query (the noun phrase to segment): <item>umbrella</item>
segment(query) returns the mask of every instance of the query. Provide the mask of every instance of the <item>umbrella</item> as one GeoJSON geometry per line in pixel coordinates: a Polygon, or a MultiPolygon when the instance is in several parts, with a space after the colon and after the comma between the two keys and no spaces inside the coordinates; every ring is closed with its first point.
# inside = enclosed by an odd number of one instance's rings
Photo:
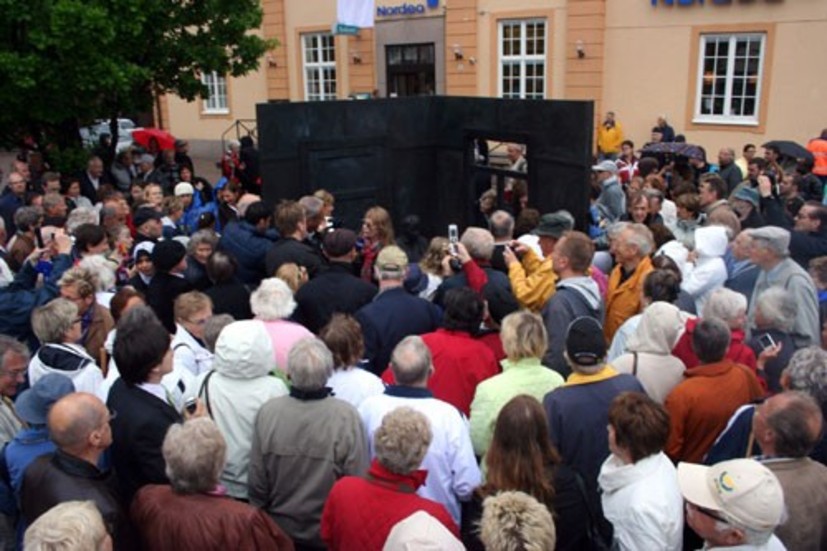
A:
{"type": "Polygon", "coordinates": [[[155,140],[160,150],[174,149],[175,139],[168,131],[155,128],[141,128],[133,130],[132,134],[132,138],[134,142],[148,149],[152,140],[155,140]]]}
{"type": "Polygon", "coordinates": [[[762,147],[766,148],[772,146],[776,147],[782,155],[795,159],[799,159],[803,158],[812,161],[814,156],[803,146],[793,141],[780,140],[776,140],[765,143],[762,147]]]}
{"type": "Polygon", "coordinates": [[[705,154],[703,149],[699,146],[685,143],[675,142],[662,142],[647,145],[642,148],[641,153],[658,155],[669,154],[676,156],[683,156],[692,159],[696,159],[705,160],[705,154]]]}

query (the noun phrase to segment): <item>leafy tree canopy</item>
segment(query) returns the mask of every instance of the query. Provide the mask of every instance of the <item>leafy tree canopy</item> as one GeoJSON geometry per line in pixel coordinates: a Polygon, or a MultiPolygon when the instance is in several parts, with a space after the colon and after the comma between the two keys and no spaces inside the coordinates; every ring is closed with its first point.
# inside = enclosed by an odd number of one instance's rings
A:
{"type": "Polygon", "coordinates": [[[153,93],[174,93],[189,100],[208,95],[200,77],[204,72],[241,76],[256,68],[266,50],[275,46],[275,42],[262,39],[257,30],[261,27],[262,11],[258,0],[0,0],[0,105],[0,127],[7,141],[28,134],[64,147],[77,144],[77,127],[98,118],[149,110],[153,93]]]}

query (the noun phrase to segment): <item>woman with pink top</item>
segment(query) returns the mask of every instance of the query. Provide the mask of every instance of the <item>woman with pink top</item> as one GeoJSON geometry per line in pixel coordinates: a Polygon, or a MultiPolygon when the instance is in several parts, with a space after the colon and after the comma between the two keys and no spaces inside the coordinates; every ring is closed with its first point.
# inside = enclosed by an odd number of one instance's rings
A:
{"type": "Polygon", "coordinates": [[[257,290],[252,293],[250,301],[251,307],[256,319],[263,322],[271,340],[277,368],[285,374],[287,370],[287,357],[290,350],[295,343],[302,339],[315,336],[303,326],[288,319],[292,314],[297,306],[290,288],[283,280],[274,277],[263,280],[257,290]]]}

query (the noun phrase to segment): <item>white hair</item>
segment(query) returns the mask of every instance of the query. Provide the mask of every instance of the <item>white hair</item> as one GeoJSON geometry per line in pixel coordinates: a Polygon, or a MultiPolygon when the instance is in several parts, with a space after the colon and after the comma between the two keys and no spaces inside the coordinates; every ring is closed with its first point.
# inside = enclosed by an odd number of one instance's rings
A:
{"type": "Polygon", "coordinates": [[[316,337],[308,337],[299,341],[293,346],[288,354],[287,365],[287,371],[293,387],[306,391],[313,391],[321,389],[326,385],[328,380],[333,373],[334,363],[332,354],[322,340],[316,337]]]}
{"type": "Polygon", "coordinates": [[[651,230],[643,224],[635,223],[631,223],[624,230],[628,231],[627,236],[627,243],[636,247],[638,250],[641,257],[649,256],[654,249],[654,239],[651,230]]]}
{"type": "Polygon", "coordinates": [[[279,278],[274,277],[263,280],[258,288],[251,294],[250,301],[251,309],[258,319],[269,321],[288,318],[294,311],[297,305],[293,297],[292,291],[285,281],[279,278]]]}
{"type": "Polygon", "coordinates": [[[701,318],[708,318],[712,317],[721,319],[732,329],[732,323],[745,314],[747,307],[747,298],[742,294],[727,288],[718,288],[711,293],[701,313],[701,318]]]}
{"type": "Polygon", "coordinates": [[[107,291],[114,288],[116,283],[116,273],[117,265],[102,255],[98,254],[94,254],[85,257],[80,261],[78,265],[97,275],[97,284],[95,290],[97,292],[107,291]]]}
{"type": "Polygon", "coordinates": [[[79,226],[86,224],[99,225],[99,212],[93,207],[77,207],[69,213],[65,226],[65,231],[71,236],[79,226]]]}
{"type": "Polygon", "coordinates": [[[492,256],[494,248],[494,238],[490,231],[477,227],[468,227],[461,237],[460,241],[467,250],[469,255],[474,259],[481,260],[490,260],[492,256]]]}
{"type": "Polygon", "coordinates": [[[24,540],[24,547],[25,551],[67,550],[89,550],[100,549],[107,534],[106,528],[101,514],[93,501],[67,501],[54,506],[39,517],[29,526],[25,533],[24,540]]]}
{"type": "Polygon", "coordinates": [[[778,286],[773,286],[759,294],[756,300],[756,311],[760,311],[762,317],[768,324],[770,328],[774,328],[784,332],[790,332],[794,325],[797,313],[795,299],[791,293],[782,287],[778,286]]]}

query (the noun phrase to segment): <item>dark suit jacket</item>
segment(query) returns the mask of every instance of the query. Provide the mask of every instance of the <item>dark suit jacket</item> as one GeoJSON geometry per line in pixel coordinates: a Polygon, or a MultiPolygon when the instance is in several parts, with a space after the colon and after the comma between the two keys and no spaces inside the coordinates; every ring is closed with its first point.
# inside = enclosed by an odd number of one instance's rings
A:
{"type": "Polygon", "coordinates": [[[168,484],[161,448],[167,431],[170,426],[183,420],[179,413],[171,406],[143,389],[130,385],[119,379],[115,383],[110,391],[107,403],[108,407],[116,413],[111,423],[113,442],[111,449],[113,466],[119,478],[121,493],[125,499],[125,503],[129,503],[138,489],[147,484],[168,484]]]}
{"type": "Polygon", "coordinates": [[[98,190],[103,186],[108,184],[111,185],[111,180],[105,172],[99,179],[99,186],[97,190],[85,170],[80,176],[81,194],[89,199],[94,204],[98,202],[98,190]]]}
{"type": "Polygon", "coordinates": [[[154,275],[148,287],[146,297],[148,305],[152,307],[159,319],[170,333],[175,333],[176,330],[174,318],[174,301],[181,294],[193,290],[192,285],[185,278],[172,275],[162,272],[154,275]]]}
{"type": "Polygon", "coordinates": [[[341,263],[331,263],[329,267],[300,288],[295,297],[298,306],[295,312],[294,319],[312,332],[317,334],[323,326],[327,324],[334,313],[353,314],[373,299],[378,290],[375,286],[362,280],[354,275],[352,265],[341,263]]]}
{"type": "Polygon", "coordinates": [[[310,278],[314,278],[324,262],[316,250],[310,245],[290,237],[284,237],[272,245],[267,253],[265,261],[266,277],[273,277],[280,266],[287,263],[293,263],[306,268],[310,278]]]}
{"type": "Polygon", "coordinates": [[[440,309],[426,300],[410,294],[403,287],[385,290],[376,296],[373,301],[362,308],[355,315],[363,330],[366,363],[363,367],[378,375],[382,373],[388,365],[394,347],[404,338],[410,335],[420,335],[435,331],[441,322],[442,313],[440,309]]]}

